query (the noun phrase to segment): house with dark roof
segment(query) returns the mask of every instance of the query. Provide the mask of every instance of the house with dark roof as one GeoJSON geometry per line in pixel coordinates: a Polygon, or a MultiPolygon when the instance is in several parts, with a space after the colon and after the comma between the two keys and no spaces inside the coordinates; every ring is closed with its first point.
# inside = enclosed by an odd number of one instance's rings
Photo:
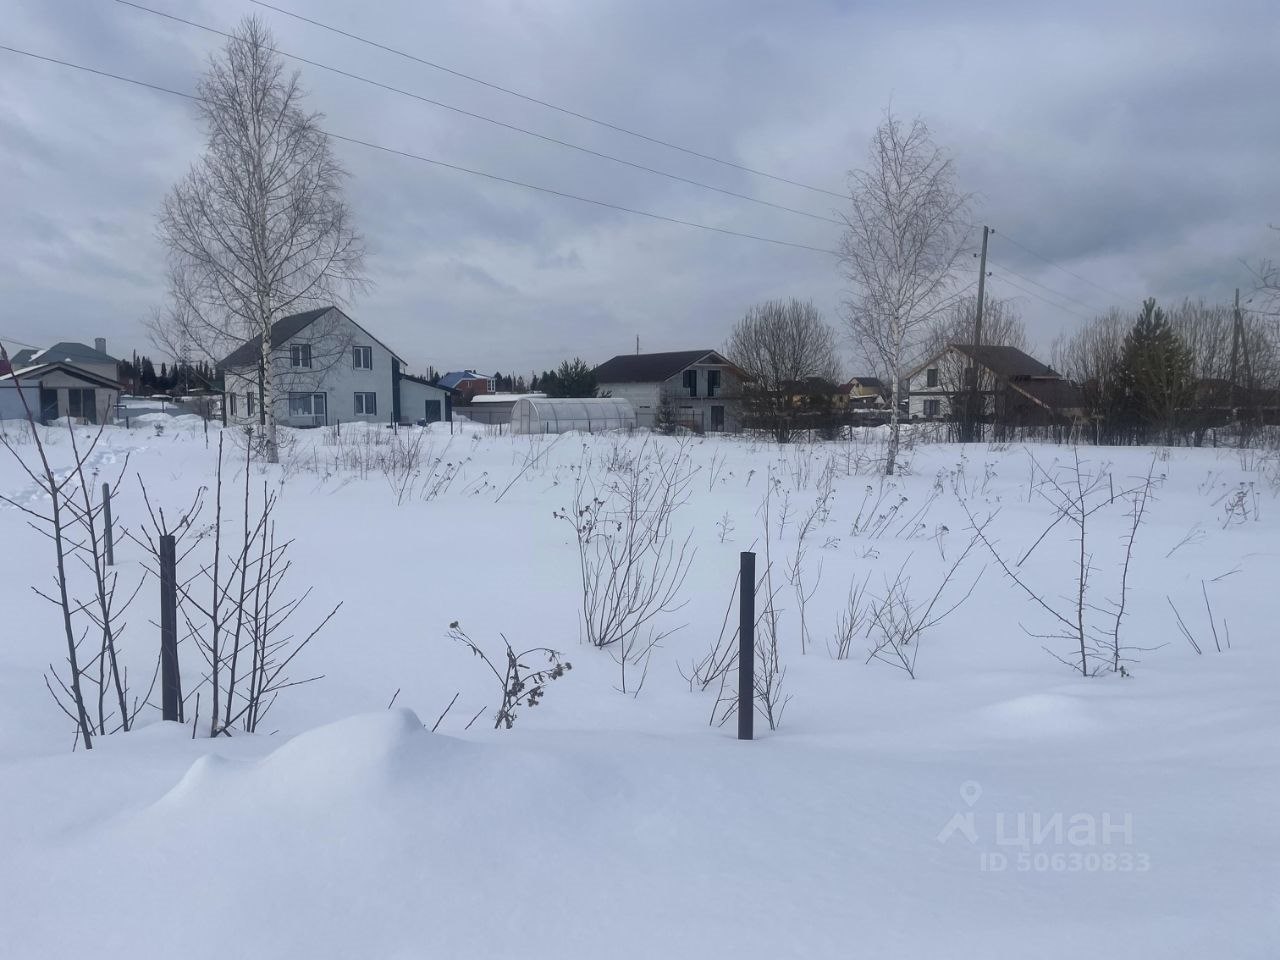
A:
{"type": "MultiPolygon", "coordinates": [[[[309,427],[356,421],[409,423],[447,420],[452,417],[449,393],[421,378],[406,374],[401,357],[337,307],[325,306],[281,318],[271,326],[270,355],[276,422],[289,426],[309,427]]],[[[224,375],[224,421],[229,424],[248,425],[264,422],[261,335],[240,345],[217,365],[224,375]]]]}
{"type": "Polygon", "coordinates": [[[472,370],[446,372],[436,382],[437,386],[447,390],[460,402],[467,403],[477,396],[495,393],[495,376],[482,374],[472,370]]]}
{"type": "Polygon", "coordinates": [[[657,423],[660,410],[665,406],[681,425],[699,432],[735,432],[740,428],[735,402],[746,374],[716,350],[703,349],[659,353],[618,355],[598,366],[595,373],[600,395],[629,400],[636,412],[638,425],[652,427],[657,423]]]}
{"type": "Polygon", "coordinates": [[[42,364],[62,363],[80,368],[98,377],[116,383],[119,378],[119,360],[106,353],[106,339],[97,337],[94,346],[72,341],[59,342],[48,348],[28,348],[11,355],[11,367],[16,370],[42,364]]]}
{"type": "Polygon", "coordinates": [[[108,378],[65,361],[28,362],[21,365],[13,364],[11,372],[0,377],[0,419],[25,419],[29,416],[42,423],[65,418],[92,424],[108,424],[114,421],[121,388],[114,376],[108,378]]]}
{"type": "Polygon", "coordinates": [[[904,376],[910,418],[914,420],[937,420],[952,419],[965,394],[975,386],[982,400],[982,416],[989,421],[1009,425],[1031,425],[1074,422],[1085,416],[1083,395],[1078,386],[1018,348],[1002,345],[950,344],[904,376]]]}
{"type": "Polygon", "coordinates": [[[26,348],[12,355],[9,368],[0,375],[0,419],[26,419],[28,409],[32,417],[43,423],[64,418],[96,424],[113,422],[120,394],[119,362],[106,352],[106,339],[98,338],[92,347],[79,342],[63,341],[46,348],[26,348]]]}

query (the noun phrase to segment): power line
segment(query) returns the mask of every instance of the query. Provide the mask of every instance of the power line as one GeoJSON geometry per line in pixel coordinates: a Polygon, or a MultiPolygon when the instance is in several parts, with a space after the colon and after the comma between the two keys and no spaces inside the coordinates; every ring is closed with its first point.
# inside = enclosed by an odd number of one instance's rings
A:
{"type": "Polygon", "coordinates": [[[992,230],[1000,237],[1006,240],[1045,263],[1117,300],[1124,301],[1128,298],[1096,283],[1080,274],[1065,267],[1032,249],[1006,232],[992,230]]]}
{"type": "Polygon", "coordinates": [[[338,140],[468,174],[549,194],[555,196],[595,205],[660,221],[692,227],[731,236],[838,256],[840,252],[810,245],[731,230],[687,220],[667,216],[581,196],[453,164],[443,161],[354,138],[328,132],[328,136],[338,140]]]}
{"type": "Polygon", "coordinates": [[[1023,293],[1082,320],[1089,321],[1092,317],[1050,300],[1032,290],[1026,288],[1001,275],[993,273],[991,279],[1006,284],[1023,293]]]}
{"type": "MultiPolygon", "coordinates": [[[[364,140],[327,131],[322,131],[334,139],[471,175],[555,196],[664,222],[685,226],[734,237],[837,256],[837,251],[801,243],[737,231],[602,201],[474,169],[364,140]]],[[[190,100],[200,102],[201,97],[156,84],[1,44],[0,49],[20,55],[190,100]]]]}
{"type": "Polygon", "coordinates": [[[633,130],[615,123],[591,116],[448,67],[415,55],[261,0],[248,0],[254,4],[358,42],[517,98],[605,128],[689,155],[758,176],[846,200],[847,194],[808,184],[747,166],[633,130]]]}
{"type": "Polygon", "coordinates": [[[990,260],[991,265],[1010,273],[1035,286],[1061,299],[1075,303],[1094,313],[1105,312],[1091,304],[1047,286],[1006,266],[1002,266],[990,260]]]}
{"type": "Polygon", "coordinates": [[[0,334],[0,341],[13,344],[21,347],[36,350],[42,349],[34,344],[24,342],[12,337],[0,334]]]}
{"type": "MultiPolygon", "coordinates": [[[[291,60],[424,103],[546,142],[695,187],[797,215],[841,226],[840,220],[755,197],[686,177],[544,134],[418,94],[380,81],[273,47],[272,51],[291,60]]],[[[204,31],[234,41],[242,39],[228,32],[128,0],[114,0],[119,4],[204,31]]]]}

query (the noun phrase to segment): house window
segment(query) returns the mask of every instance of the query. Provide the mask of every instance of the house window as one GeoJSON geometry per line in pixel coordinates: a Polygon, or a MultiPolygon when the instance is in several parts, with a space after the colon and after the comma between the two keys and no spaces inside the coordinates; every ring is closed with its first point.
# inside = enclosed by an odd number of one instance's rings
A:
{"type": "Polygon", "coordinates": [[[714,432],[723,432],[725,428],[725,410],[724,406],[714,404],[711,408],[711,422],[710,429],[714,432]]]}
{"type": "Polygon", "coordinates": [[[689,397],[697,397],[697,369],[690,369],[683,372],[683,386],[687,389],[689,397]]]}
{"type": "Polygon", "coordinates": [[[352,348],[353,362],[353,369],[360,370],[372,370],[372,349],[368,346],[356,346],[352,348]]]}
{"type": "Polygon", "coordinates": [[[325,393],[290,393],[288,399],[288,408],[290,419],[304,421],[304,425],[318,426],[325,424],[327,407],[325,393]]]}
{"type": "Polygon", "coordinates": [[[290,348],[291,366],[294,368],[312,368],[312,353],[310,344],[293,344],[290,348]]]}
{"type": "Polygon", "coordinates": [[[229,403],[229,414],[233,417],[238,416],[237,403],[237,395],[233,393],[228,395],[229,403]]]}
{"type": "Polygon", "coordinates": [[[939,377],[938,376],[939,373],[938,368],[930,368],[926,370],[926,386],[929,388],[934,388],[938,386],[939,377]]]}
{"type": "Polygon", "coordinates": [[[941,412],[941,401],[937,399],[929,399],[924,401],[924,416],[928,418],[936,418],[940,416],[941,412]]]}
{"type": "Polygon", "coordinates": [[[253,417],[255,413],[256,401],[256,397],[253,391],[247,391],[245,395],[246,407],[246,416],[253,417]]]}
{"type": "Polygon", "coordinates": [[[721,383],[721,371],[713,369],[707,371],[706,379],[707,397],[715,397],[719,390],[721,383]]]}
{"type": "Polygon", "coordinates": [[[374,392],[356,392],[354,395],[354,411],[356,416],[373,416],[377,414],[377,404],[376,400],[377,394],[374,392]]]}

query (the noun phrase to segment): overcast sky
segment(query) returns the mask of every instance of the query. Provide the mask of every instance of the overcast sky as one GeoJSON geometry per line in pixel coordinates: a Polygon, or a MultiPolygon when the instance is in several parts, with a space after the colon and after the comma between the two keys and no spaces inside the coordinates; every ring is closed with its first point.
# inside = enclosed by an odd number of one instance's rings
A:
{"type": "MultiPolygon", "coordinates": [[[[867,3],[742,0],[440,0],[375,0],[272,0],[278,5],[511,89],[716,157],[838,193],[889,102],[903,116],[921,115],[956,159],[960,185],[975,194],[973,220],[993,226],[991,294],[1017,299],[1038,347],[1109,305],[1133,306],[1145,296],[1226,298],[1251,281],[1242,261],[1280,254],[1280,135],[1280,8],[1267,2],[867,3]]],[[[538,371],[574,354],[596,364],[641,342],[644,351],[718,347],[749,304],[782,295],[810,298],[837,324],[843,290],[837,262],[830,256],[650,220],[340,143],[336,150],[350,173],[349,199],[367,243],[370,288],[348,311],[416,368],[538,371]]],[[[140,321],[163,300],[164,252],[156,238],[155,216],[164,194],[201,150],[202,132],[188,102],[0,51],[0,333],[11,345],[105,336],[117,356],[148,346],[140,321]]],[[[331,131],[503,176],[659,214],[823,248],[837,246],[839,227],[628,169],[303,65],[303,83],[331,131]]],[[[256,9],[274,30],[280,49],[542,133],[733,191],[827,217],[841,209],[841,199],[708,162],[566,116],[240,1],[139,0],[225,31],[256,9]]],[[[220,38],[107,0],[1,0],[4,44],[189,91],[220,38]]]]}

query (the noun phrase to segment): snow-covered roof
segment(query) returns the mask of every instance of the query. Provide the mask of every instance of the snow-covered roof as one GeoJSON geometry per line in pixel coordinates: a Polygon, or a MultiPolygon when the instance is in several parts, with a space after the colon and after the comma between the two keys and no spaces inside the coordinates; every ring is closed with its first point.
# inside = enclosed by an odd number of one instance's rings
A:
{"type": "Polygon", "coordinates": [[[532,393],[510,393],[488,394],[479,395],[471,399],[472,404],[491,403],[514,403],[521,399],[528,398],[532,399],[545,398],[547,394],[539,392],[532,393]]]}

